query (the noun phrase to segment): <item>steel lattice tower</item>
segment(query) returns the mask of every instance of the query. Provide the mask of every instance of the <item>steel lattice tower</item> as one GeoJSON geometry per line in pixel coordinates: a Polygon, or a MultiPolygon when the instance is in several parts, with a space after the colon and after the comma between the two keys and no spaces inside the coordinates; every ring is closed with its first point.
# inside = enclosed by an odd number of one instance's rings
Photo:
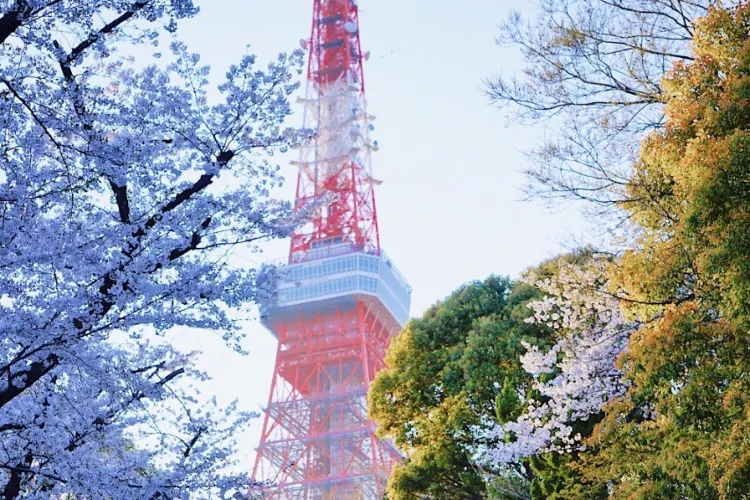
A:
{"type": "Polygon", "coordinates": [[[316,139],[301,148],[295,206],[296,213],[312,215],[308,223],[293,233],[288,265],[284,266],[274,303],[263,306],[262,322],[279,340],[273,379],[252,477],[276,484],[267,497],[283,499],[381,499],[389,472],[400,456],[391,443],[375,437],[373,424],[367,417],[366,394],[375,373],[384,366],[385,349],[408,319],[411,289],[380,247],[378,227],[370,154],[375,148],[369,139],[372,118],[366,111],[363,61],[366,57],[360,46],[357,0],[314,0],[312,34],[308,44],[310,51],[304,121],[306,127],[317,131],[316,139]]]}

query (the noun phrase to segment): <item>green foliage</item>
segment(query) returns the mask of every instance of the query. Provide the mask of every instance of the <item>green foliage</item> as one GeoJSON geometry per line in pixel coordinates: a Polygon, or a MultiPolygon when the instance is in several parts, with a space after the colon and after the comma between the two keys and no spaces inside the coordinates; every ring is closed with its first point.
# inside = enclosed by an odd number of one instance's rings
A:
{"type": "Polygon", "coordinates": [[[506,379],[503,384],[501,392],[497,396],[495,400],[495,414],[499,423],[504,423],[516,419],[520,414],[522,409],[521,402],[516,386],[512,384],[506,379]]]}
{"type": "Polygon", "coordinates": [[[570,455],[554,453],[549,453],[544,455],[531,457],[529,463],[534,475],[530,488],[530,500],[559,500],[563,499],[586,500],[604,500],[608,498],[607,489],[604,485],[596,485],[592,487],[581,487],[583,478],[577,470],[576,465],[578,458],[577,454],[570,455]]]}
{"type": "Polygon", "coordinates": [[[471,428],[485,419],[510,418],[519,411],[516,390],[527,383],[527,376],[520,366],[519,356],[524,352],[520,340],[543,341],[538,329],[522,321],[531,311],[524,305],[539,293],[527,285],[513,285],[508,279],[493,276],[482,282],[474,282],[462,287],[446,299],[432,307],[419,319],[412,320],[393,342],[386,358],[387,368],[378,374],[369,393],[370,416],[377,422],[379,434],[393,438],[397,446],[409,454],[408,462],[393,472],[389,484],[389,500],[398,500],[422,495],[439,499],[466,499],[485,498],[487,494],[483,474],[472,465],[470,446],[475,443],[471,428]]]}

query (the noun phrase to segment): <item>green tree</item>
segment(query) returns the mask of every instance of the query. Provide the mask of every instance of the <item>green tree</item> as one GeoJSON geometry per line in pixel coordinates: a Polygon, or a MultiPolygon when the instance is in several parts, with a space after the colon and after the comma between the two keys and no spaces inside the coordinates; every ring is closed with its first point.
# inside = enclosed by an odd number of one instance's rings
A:
{"type": "Polygon", "coordinates": [[[592,437],[580,468],[590,485],[608,485],[615,498],[735,499],[750,498],[750,337],[750,153],[750,7],[746,4],[731,8],[715,8],[697,25],[690,62],[679,63],[663,82],[666,101],[664,129],[650,134],[643,144],[628,189],[628,201],[621,205],[640,230],[636,247],[624,254],[615,274],[630,313],[649,320],[631,339],[627,355],[620,361],[633,385],[625,398],[610,405],[592,437]]]}
{"type": "MultiPolygon", "coordinates": [[[[394,500],[423,496],[439,499],[479,499],[488,496],[484,474],[475,467],[471,458],[475,438],[471,428],[484,420],[513,416],[519,401],[511,396],[512,389],[525,385],[528,376],[520,366],[519,356],[525,351],[519,341],[543,342],[543,335],[537,328],[522,322],[531,311],[524,305],[539,294],[534,288],[523,284],[513,286],[508,279],[493,276],[482,282],[474,282],[462,287],[446,299],[432,307],[419,319],[412,320],[393,342],[386,358],[387,368],[378,374],[369,393],[370,413],[382,436],[392,437],[398,447],[409,454],[408,461],[394,470],[389,482],[388,497],[394,500]]],[[[518,463],[517,477],[524,477],[528,470],[518,463]]]]}

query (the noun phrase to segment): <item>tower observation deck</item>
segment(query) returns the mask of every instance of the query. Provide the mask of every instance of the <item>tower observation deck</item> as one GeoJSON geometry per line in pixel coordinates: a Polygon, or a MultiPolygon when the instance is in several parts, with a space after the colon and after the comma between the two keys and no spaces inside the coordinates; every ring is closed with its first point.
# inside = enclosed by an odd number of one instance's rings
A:
{"type": "Polygon", "coordinates": [[[312,35],[305,43],[309,48],[307,97],[303,98],[305,127],[316,130],[315,139],[301,147],[295,205],[295,211],[309,221],[293,233],[288,263],[280,271],[280,281],[273,301],[262,307],[262,322],[278,339],[276,363],[253,473],[254,479],[275,485],[263,498],[319,500],[382,499],[389,471],[401,457],[391,443],[377,438],[366,408],[367,390],[377,371],[384,366],[385,349],[408,319],[411,289],[380,246],[374,188],[379,182],[372,177],[370,155],[376,148],[369,139],[373,117],[367,114],[362,63],[366,58],[360,46],[357,0],[314,0],[312,35]]]}

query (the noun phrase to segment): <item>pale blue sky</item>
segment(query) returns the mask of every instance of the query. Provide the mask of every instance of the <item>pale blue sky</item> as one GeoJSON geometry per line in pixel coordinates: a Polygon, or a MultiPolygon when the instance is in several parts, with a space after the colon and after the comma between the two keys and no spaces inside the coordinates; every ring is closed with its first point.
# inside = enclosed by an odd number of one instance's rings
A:
{"type": "MultiPolygon", "coordinates": [[[[482,79],[498,72],[511,73],[520,69],[521,60],[517,50],[499,48],[493,44],[499,25],[511,9],[528,9],[524,0],[360,0],[360,26],[363,49],[373,54],[364,68],[369,111],[377,117],[372,138],[378,141],[381,150],[373,155],[373,175],[384,182],[376,192],[382,245],[413,287],[412,316],[416,316],[464,282],[484,278],[492,273],[515,276],[523,269],[562,250],[560,243],[581,226],[574,211],[551,214],[539,205],[521,201],[523,150],[534,144],[542,130],[528,127],[506,127],[503,113],[491,107],[481,91],[482,79]]],[[[279,52],[299,47],[299,39],[309,37],[313,0],[197,0],[203,12],[182,25],[181,37],[212,66],[214,75],[219,79],[228,65],[238,60],[247,45],[264,61],[279,52]]],[[[255,321],[248,326],[248,358],[233,354],[212,337],[198,342],[206,353],[202,364],[217,377],[206,390],[218,392],[222,399],[240,397],[245,408],[258,409],[266,403],[275,353],[275,339],[255,321]]],[[[258,418],[242,438],[248,469],[251,465],[263,421],[258,418]]],[[[264,254],[241,256],[253,263],[287,256],[288,241],[266,245],[264,254]]],[[[288,184],[281,194],[292,198],[295,171],[286,158],[278,157],[288,184]]],[[[300,125],[301,112],[293,117],[291,124],[300,125]]]]}

